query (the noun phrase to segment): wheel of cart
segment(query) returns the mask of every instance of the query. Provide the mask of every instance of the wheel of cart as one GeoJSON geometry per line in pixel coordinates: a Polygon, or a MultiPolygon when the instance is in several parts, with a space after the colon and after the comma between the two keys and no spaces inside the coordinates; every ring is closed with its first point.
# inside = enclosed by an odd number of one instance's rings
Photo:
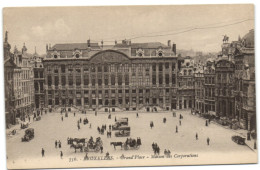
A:
{"type": "Polygon", "coordinates": [[[98,144],[95,148],[95,152],[99,152],[101,148],[100,147],[98,144]]]}
{"type": "Polygon", "coordinates": [[[129,148],[129,147],[125,142],[123,148],[125,149],[123,150],[128,150],[129,148]]]}

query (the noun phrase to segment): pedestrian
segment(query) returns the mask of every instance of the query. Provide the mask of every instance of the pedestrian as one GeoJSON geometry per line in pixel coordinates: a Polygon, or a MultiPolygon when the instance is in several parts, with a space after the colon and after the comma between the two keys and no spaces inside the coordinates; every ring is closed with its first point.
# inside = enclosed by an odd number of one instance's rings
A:
{"type": "Polygon", "coordinates": [[[30,116],[28,116],[29,121],[30,123],[30,116]]]}
{"type": "Polygon", "coordinates": [[[62,122],[63,120],[63,115],[61,118],[62,122]]]}
{"type": "Polygon", "coordinates": [[[78,125],[78,131],[80,129],[80,125],[78,125]]]}
{"type": "Polygon", "coordinates": [[[179,120],[179,124],[181,127],[181,120],[179,120]]]}
{"type": "Polygon", "coordinates": [[[164,155],[167,155],[167,150],[165,148],[164,153],[164,155]]]}
{"type": "Polygon", "coordinates": [[[198,134],[196,132],[195,138],[196,136],[196,140],[198,140],[198,134]]]}
{"type": "Polygon", "coordinates": [[[209,145],[210,140],[208,136],[207,141],[207,145],[209,145]]]}
{"type": "Polygon", "coordinates": [[[137,112],[136,116],[138,119],[139,116],[137,112]]]}
{"type": "Polygon", "coordinates": [[[109,158],[109,152],[107,152],[106,155],[107,158],[109,158]]]}
{"type": "Polygon", "coordinates": [[[111,125],[109,125],[109,130],[111,130],[111,125]]]}
{"type": "Polygon", "coordinates": [[[97,111],[95,111],[95,116],[97,116],[97,111]]]}
{"type": "Polygon", "coordinates": [[[103,146],[100,147],[101,153],[103,153],[103,146]]]}
{"type": "Polygon", "coordinates": [[[59,148],[61,148],[61,143],[59,139],[59,148]]]}
{"type": "Polygon", "coordinates": [[[81,124],[82,120],[80,117],[80,122],[81,124]]]}
{"type": "Polygon", "coordinates": [[[91,129],[91,122],[89,128],[91,129]]]}
{"type": "Polygon", "coordinates": [[[208,121],[206,120],[205,126],[208,126],[208,121]]]}
{"type": "Polygon", "coordinates": [[[57,148],[57,139],[55,142],[55,148],[57,148]]]}
{"type": "Polygon", "coordinates": [[[45,155],[45,150],[42,148],[41,154],[42,152],[42,157],[46,156],[45,155]]]}
{"type": "Polygon", "coordinates": [[[178,133],[178,126],[176,126],[176,133],[178,133]]]}
{"type": "Polygon", "coordinates": [[[211,118],[209,118],[209,125],[211,121],[211,118]]]}
{"type": "Polygon", "coordinates": [[[64,152],[60,151],[60,156],[62,160],[63,154],[63,153],[64,152]]]}
{"type": "Polygon", "coordinates": [[[116,116],[115,118],[115,122],[117,122],[116,116]]]}
{"type": "Polygon", "coordinates": [[[74,118],[75,116],[75,111],[74,113],[74,118]]]}

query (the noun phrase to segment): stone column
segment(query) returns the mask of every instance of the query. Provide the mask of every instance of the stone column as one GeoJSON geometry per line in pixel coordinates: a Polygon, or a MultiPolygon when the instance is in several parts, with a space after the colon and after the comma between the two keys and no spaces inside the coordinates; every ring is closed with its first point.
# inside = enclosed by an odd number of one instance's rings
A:
{"type": "Polygon", "coordinates": [[[97,91],[96,89],[98,89],[98,66],[95,64],[95,92],[96,92],[95,96],[96,102],[96,108],[100,107],[99,106],[98,95],[98,90],[97,91]]]}
{"type": "Polygon", "coordinates": [[[156,86],[159,87],[159,63],[156,63],[156,86]]]}

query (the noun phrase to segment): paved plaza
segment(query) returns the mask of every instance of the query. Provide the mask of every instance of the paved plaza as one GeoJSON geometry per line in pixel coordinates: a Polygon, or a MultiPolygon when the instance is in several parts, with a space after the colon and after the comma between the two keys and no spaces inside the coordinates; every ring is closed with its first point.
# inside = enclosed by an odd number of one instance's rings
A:
{"type": "Polygon", "coordinates": [[[255,156],[257,153],[245,145],[238,145],[231,140],[232,135],[237,135],[236,132],[212,123],[205,127],[205,120],[196,116],[190,114],[190,110],[178,110],[175,118],[171,112],[143,113],[139,112],[139,118],[136,117],[136,112],[119,112],[111,113],[112,118],[108,120],[108,113],[98,113],[96,117],[94,112],[88,112],[84,114],[77,112],[74,118],[73,112],[69,112],[68,117],[65,117],[64,112],[61,116],[59,109],[55,112],[43,114],[41,121],[33,121],[28,127],[34,128],[35,136],[30,142],[21,142],[21,138],[24,134],[24,130],[17,130],[17,134],[13,136],[7,136],[7,152],[8,162],[15,164],[29,162],[32,160],[36,160],[41,163],[47,160],[55,160],[67,162],[71,159],[83,160],[86,153],[77,150],[77,154],[67,143],[67,137],[78,138],[87,138],[87,141],[91,136],[95,139],[101,137],[104,149],[103,153],[89,152],[87,156],[104,156],[108,151],[111,156],[119,156],[123,154],[129,156],[137,154],[148,155],[150,156],[154,154],[152,148],[152,142],[157,143],[160,148],[160,156],[165,149],[170,150],[172,155],[176,153],[215,153],[238,154],[250,156],[255,156]],[[130,138],[136,138],[140,136],[142,144],[138,150],[124,150],[119,147],[115,150],[110,144],[110,142],[125,142],[127,137],[115,137],[115,131],[112,131],[112,137],[107,139],[106,130],[103,136],[97,132],[97,126],[107,125],[107,131],[109,125],[115,124],[115,116],[118,120],[121,117],[128,117],[131,130],[130,138]],[[77,122],[81,117],[82,120],[87,117],[90,124],[80,123],[80,128],[78,131],[77,122]],[[61,141],[61,148],[55,148],[55,140],[61,141]],[[43,147],[45,151],[45,157],[42,159],[41,150],[43,147]],[[151,120],[154,122],[154,126],[151,130],[150,125],[151,120]],[[179,114],[183,115],[180,126],[179,118],[179,114]],[[63,159],[60,158],[60,151],[63,151],[63,159]],[[167,119],[166,123],[163,123],[164,116],[167,119]],[[196,132],[198,135],[198,140],[195,139],[196,132]],[[207,138],[211,140],[207,146],[207,138]],[[176,133],[176,126],[178,126],[178,133],[176,133]],[[63,121],[60,119],[63,116],[63,121]]]}

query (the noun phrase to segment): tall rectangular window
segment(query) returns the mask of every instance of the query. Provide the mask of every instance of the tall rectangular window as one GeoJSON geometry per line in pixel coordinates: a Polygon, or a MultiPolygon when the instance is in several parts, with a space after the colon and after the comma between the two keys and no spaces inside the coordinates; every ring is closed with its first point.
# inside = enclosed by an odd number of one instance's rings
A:
{"type": "Polygon", "coordinates": [[[169,82],[169,74],[166,74],[165,77],[165,82],[168,86],[169,82]]]}
{"type": "Polygon", "coordinates": [[[64,64],[62,64],[61,67],[61,72],[64,73],[65,73],[65,68],[66,68],[64,64]]]}
{"type": "Polygon", "coordinates": [[[86,85],[86,87],[89,83],[89,79],[88,75],[84,75],[84,85],[86,85]]]}
{"type": "Polygon", "coordinates": [[[105,76],[104,80],[105,82],[104,81],[105,85],[108,85],[109,81],[108,80],[108,76],[105,76]]]}
{"type": "Polygon", "coordinates": [[[129,85],[129,75],[126,74],[125,77],[125,85],[129,85]]]}
{"type": "Polygon", "coordinates": [[[115,75],[111,75],[111,85],[115,85],[115,75]]]}
{"type": "Polygon", "coordinates": [[[152,84],[155,85],[156,85],[156,75],[153,75],[152,78],[152,84]]]}
{"type": "Polygon", "coordinates": [[[81,76],[76,76],[76,86],[80,86],[81,84],[81,76]]]}
{"type": "Polygon", "coordinates": [[[68,76],[69,85],[72,86],[73,84],[73,76],[71,75],[68,76]]]}
{"type": "Polygon", "coordinates": [[[122,85],[122,75],[118,75],[118,85],[122,85]]]}
{"type": "Polygon", "coordinates": [[[55,86],[58,86],[59,84],[59,77],[57,76],[55,76],[55,86]]]}
{"type": "Polygon", "coordinates": [[[65,86],[66,84],[66,76],[61,76],[61,82],[62,86],[65,86]]]}
{"type": "Polygon", "coordinates": [[[48,86],[51,86],[52,84],[52,76],[50,74],[48,77],[48,86]]]}

